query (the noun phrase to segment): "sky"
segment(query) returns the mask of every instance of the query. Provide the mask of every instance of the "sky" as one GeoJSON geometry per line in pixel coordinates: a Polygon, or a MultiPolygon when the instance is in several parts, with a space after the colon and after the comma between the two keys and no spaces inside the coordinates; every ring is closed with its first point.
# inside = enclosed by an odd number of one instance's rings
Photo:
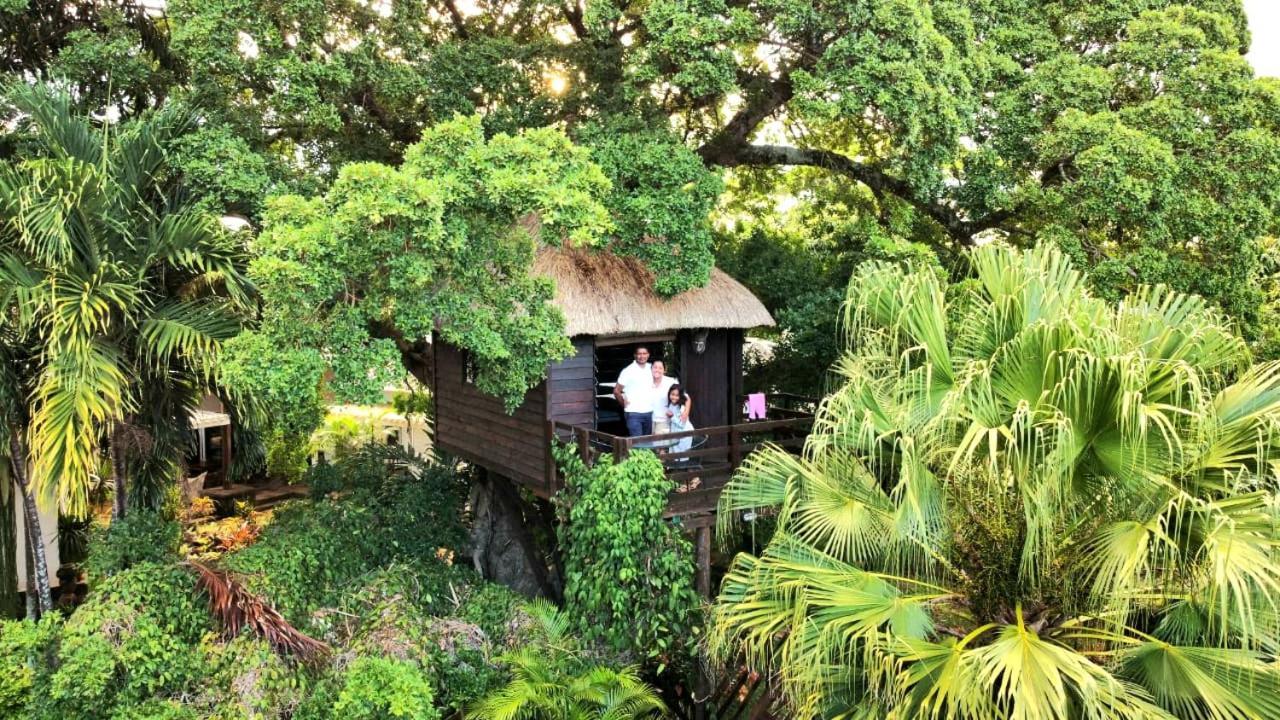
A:
{"type": "Polygon", "coordinates": [[[1248,15],[1252,37],[1252,46],[1248,57],[1258,75],[1280,77],[1280,0],[1243,0],[1248,15]]]}

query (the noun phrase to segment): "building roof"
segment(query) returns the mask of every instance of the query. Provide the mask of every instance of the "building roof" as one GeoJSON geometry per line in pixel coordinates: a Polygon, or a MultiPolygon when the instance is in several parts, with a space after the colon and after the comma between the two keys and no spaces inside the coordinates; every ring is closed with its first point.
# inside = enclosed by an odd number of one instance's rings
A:
{"type": "Polygon", "coordinates": [[[569,336],[638,334],[686,329],[742,329],[774,325],[774,320],[764,306],[746,287],[718,269],[712,268],[710,281],[706,285],[669,298],[662,297],[654,289],[654,274],[638,259],[600,251],[543,247],[538,252],[531,272],[555,280],[556,292],[553,303],[565,316],[569,336]]]}
{"type": "Polygon", "coordinates": [[[230,414],[199,409],[190,411],[189,416],[190,429],[195,430],[226,426],[230,425],[230,414]]]}

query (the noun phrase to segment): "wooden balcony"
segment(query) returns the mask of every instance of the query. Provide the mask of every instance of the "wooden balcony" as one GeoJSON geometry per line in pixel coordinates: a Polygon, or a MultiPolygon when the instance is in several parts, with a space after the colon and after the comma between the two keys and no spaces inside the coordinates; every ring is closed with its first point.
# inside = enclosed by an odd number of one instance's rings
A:
{"type": "MultiPolygon", "coordinates": [[[[616,459],[626,458],[632,451],[647,450],[655,452],[662,461],[668,477],[677,485],[668,502],[667,516],[691,519],[702,516],[698,524],[709,522],[717,506],[719,495],[734,473],[754,451],[766,445],[774,445],[796,453],[800,452],[813,423],[812,401],[806,398],[771,395],[766,420],[746,421],[731,425],[698,428],[692,431],[634,437],[617,436],[588,427],[548,420],[547,438],[575,444],[584,462],[590,467],[601,455],[610,454],[616,459]],[[686,439],[690,441],[688,449],[676,449],[686,439]]],[[[552,460],[548,459],[547,475],[552,495],[564,485],[552,460]]]]}

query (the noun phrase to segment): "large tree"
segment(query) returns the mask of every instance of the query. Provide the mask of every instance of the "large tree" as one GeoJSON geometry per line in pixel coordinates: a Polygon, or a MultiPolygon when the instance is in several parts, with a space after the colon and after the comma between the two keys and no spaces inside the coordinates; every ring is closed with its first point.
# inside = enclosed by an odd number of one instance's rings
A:
{"type": "Polygon", "coordinates": [[[775,672],[795,716],[890,718],[1259,718],[1280,716],[1280,673],[1276,665],[1280,571],[1276,462],[1280,457],[1280,363],[1250,366],[1245,345],[1201,299],[1157,287],[1140,290],[1119,304],[1098,299],[1066,257],[1048,245],[1025,251],[992,244],[970,253],[976,278],[950,287],[931,269],[908,271],[889,264],[867,264],[850,280],[845,353],[837,367],[845,383],[824,401],[802,458],[774,448],[753,455],[722,496],[719,518],[726,523],[746,510],[776,512],[776,530],[761,555],[739,554],[726,576],[713,615],[713,646],[728,658],[744,654],[758,670],[775,672]]]}
{"type": "Polygon", "coordinates": [[[428,129],[398,168],[372,162],[345,165],[330,190],[319,197],[284,196],[271,202],[249,271],[262,297],[260,327],[229,342],[222,380],[266,405],[278,428],[305,436],[322,420],[324,400],[379,402],[385,386],[408,370],[429,383],[427,355],[432,333],[467,351],[477,386],[515,407],[544,374],[546,364],[571,352],[561,313],[549,304],[553,290],[550,281],[527,274],[539,244],[592,245],[612,226],[600,197],[609,186],[600,168],[556,129],[542,129],[485,137],[478,117],[459,117],[428,129]]]}
{"type": "Polygon", "coordinates": [[[179,160],[217,201],[251,215],[262,211],[261,196],[273,186],[312,190],[333,179],[344,161],[396,162],[425,129],[454,115],[479,112],[489,133],[562,123],[575,141],[591,146],[614,184],[607,205],[619,216],[616,245],[658,266],[661,290],[671,293],[705,280],[710,237],[705,216],[716,195],[718,168],[756,175],[765,186],[796,174],[812,179],[799,198],[820,204],[838,194],[860,196],[860,214],[889,233],[951,251],[992,232],[1019,243],[1050,237],[1094,269],[1094,282],[1112,298],[1144,282],[1162,281],[1203,294],[1253,327],[1257,306],[1255,239],[1276,226],[1280,82],[1255,79],[1242,55],[1250,41],[1240,0],[1051,0],[844,0],[816,4],[807,0],[501,0],[363,3],[350,0],[173,0],[163,12],[142,13],[134,0],[113,4],[16,0],[0,13],[15,39],[28,27],[40,28],[38,44],[9,43],[4,60],[11,72],[73,74],[85,97],[136,112],[139,98],[179,94],[205,111],[207,122],[179,160]]]}

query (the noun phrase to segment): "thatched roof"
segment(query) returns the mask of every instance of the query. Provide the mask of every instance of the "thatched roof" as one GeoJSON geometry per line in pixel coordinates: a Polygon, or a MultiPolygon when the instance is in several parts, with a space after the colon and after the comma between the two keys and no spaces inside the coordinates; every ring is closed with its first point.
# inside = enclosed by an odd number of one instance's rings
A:
{"type": "Polygon", "coordinates": [[[713,269],[709,283],[703,287],[687,291],[671,298],[662,298],[654,291],[654,274],[639,260],[598,251],[545,247],[540,249],[533,266],[533,273],[553,279],[556,284],[555,304],[565,315],[568,335],[622,335],[702,328],[749,328],[774,325],[774,320],[759,300],[744,286],[720,270],[713,269]]]}

